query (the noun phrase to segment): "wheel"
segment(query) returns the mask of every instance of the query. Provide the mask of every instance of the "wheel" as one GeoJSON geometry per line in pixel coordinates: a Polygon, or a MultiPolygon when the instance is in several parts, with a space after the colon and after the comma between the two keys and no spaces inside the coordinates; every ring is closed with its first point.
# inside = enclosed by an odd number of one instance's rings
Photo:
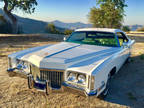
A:
{"type": "Polygon", "coordinates": [[[104,99],[108,94],[109,93],[110,85],[111,76],[109,74],[109,77],[106,84],[106,87],[102,93],[98,96],[100,99],[104,99]]]}
{"type": "Polygon", "coordinates": [[[33,76],[32,75],[28,75],[27,80],[28,78],[28,88],[31,89],[34,87],[34,83],[33,76]]]}

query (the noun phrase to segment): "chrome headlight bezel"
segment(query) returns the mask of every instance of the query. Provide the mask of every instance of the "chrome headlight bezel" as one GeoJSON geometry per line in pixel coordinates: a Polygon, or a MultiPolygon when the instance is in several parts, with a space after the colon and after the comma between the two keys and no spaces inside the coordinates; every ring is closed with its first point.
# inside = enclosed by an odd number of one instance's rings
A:
{"type": "Polygon", "coordinates": [[[75,73],[71,72],[70,71],[67,77],[67,80],[72,82],[76,82],[77,76],[75,73]]]}
{"type": "Polygon", "coordinates": [[[9,65],[8,68],[10,69],[14,69],[21,70],[27,73],[30,73],[30,69],[31,71],[30,67],[30,63],[26,61],[21,60],[14,58],[9,57],[8,60],[9,65]]]}
{"type": "Polygon", "coordinates": [[[69,71],[67,72],[67,75],[66,78],[68,82],[70,82],[70,83],[75,83],[75,84],[86,85],[87,79],[86,79],[86,74],[84,74],[79,72],[69,71]],[[71,76],[73,76],[72,78],[73,78],[73,80],[70,79],[71,76]],[[83,79],[81,77],[83,77],[83,79]],[[73,75],[72,74],[73,74],[73,75]],[[83,81],[82,81],[83,80],[83,81]]]}

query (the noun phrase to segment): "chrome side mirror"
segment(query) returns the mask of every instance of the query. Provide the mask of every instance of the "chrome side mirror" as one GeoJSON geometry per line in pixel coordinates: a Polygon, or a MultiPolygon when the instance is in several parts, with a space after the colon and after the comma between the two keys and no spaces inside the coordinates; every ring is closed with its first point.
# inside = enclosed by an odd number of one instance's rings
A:
{"type": "Polygon", "coordinates": [[[66,41],[67,39],[67,37],[65,35],[63,38],[63,41],[66,41]]]}
{"type": "Polygon", "coordinates": [[[125,48],[129,47],[128,46],[128,43],[127,42],[123,42],[122,46],[125,48]]]}

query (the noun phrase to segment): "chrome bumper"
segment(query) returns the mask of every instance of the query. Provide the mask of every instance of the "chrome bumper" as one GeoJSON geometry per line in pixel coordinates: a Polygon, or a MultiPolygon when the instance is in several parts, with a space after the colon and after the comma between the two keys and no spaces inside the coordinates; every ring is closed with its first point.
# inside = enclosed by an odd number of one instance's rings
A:
{"type": "MultiPolygon", "coordinates": [[[[48,90],[48,94],[57,93],[69,92],[70,93],[79,95],[84,96],[88,96],[86,92],[83,90],[81,90],[69,87],[63,86],[62,85],[60,89],[56,89],[49,87],[48,90]]],[[[38,89],[40,88],[34,87],[39,91],[46,92],[46,88],[42,89],[38,89]]]]}
{"type": "Polygon", "coordinates": [[[62,86],[62,87],[65,92],[67,92],[79,95],[84,96],[88,96],[86,92],[83,90],[78,89],[70,87],[66,86],[68,87],[64,86],[62,86]]]}
{"type": "Polygon", "coordinates": [[[26,72],[22,70],[19,70],[15,68],[16,69],[7,69],[7,72],[12,72],[20,74],[27,76],[29,73],[26,72]]]}
{"type": "MultiPolygon", "coordinates": [[[[36,81],[35,85],[34,89],[35,87],[38,91],[42,91],[48,93],[46,94],[56,93],[69,92],[70,93],[79,95],[87,97],[88,96],[92,96],[92,95],[90,92],[88,95],[84,89],[81,89],[73,87],[63,84],[62,84],[60,89],[51,88],[49,85],[48,87],[46,83],[38,82],[36,81]]],[[[95,93],[94,95],[96,95],[95,93]]]]}

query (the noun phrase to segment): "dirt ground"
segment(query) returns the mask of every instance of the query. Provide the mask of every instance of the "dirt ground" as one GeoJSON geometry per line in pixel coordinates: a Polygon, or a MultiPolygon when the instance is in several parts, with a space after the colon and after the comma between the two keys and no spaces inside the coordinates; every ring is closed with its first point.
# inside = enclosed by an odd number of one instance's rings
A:
{"type": "Polygon", "coordinates": [[[40,42],[22,43],[21,42],[9,43],[10,44],[4,43],[0,44],[0,54],[1,52],[0,59],[0,108],[41,108],[62,107],[72,107],[76,108],[83,107],[87,108],[91,107],[102,108],[125,108],[129,107],[136,108],[144,108],[144,54],[144,43],[137,41],[132,50],[131,60],[130,63],[126,63],[115,76],[112,80],[111,83],[111,88],[109,93],[106,99],[105,100],[101,100],[95,97],[84,97],[65,92],[63,93],[51,94],[47,96],[45,93],[35,90],[36,89],[29,90],[27,86],[27,79],[26,79],[22,76],[15,74],[9,74],[6,72],[7,64],[7,55],[13,52],[30,47],[31,47],[48,44],[49,43],[56,43],[54,42],[46,42],[42,41],[44,42],[40,42]],[[23,47],[18,47],[20,46],[25,46],[23,47]],[[7,52],[8,53],[3,53],[3,52],[7,52]]]}

